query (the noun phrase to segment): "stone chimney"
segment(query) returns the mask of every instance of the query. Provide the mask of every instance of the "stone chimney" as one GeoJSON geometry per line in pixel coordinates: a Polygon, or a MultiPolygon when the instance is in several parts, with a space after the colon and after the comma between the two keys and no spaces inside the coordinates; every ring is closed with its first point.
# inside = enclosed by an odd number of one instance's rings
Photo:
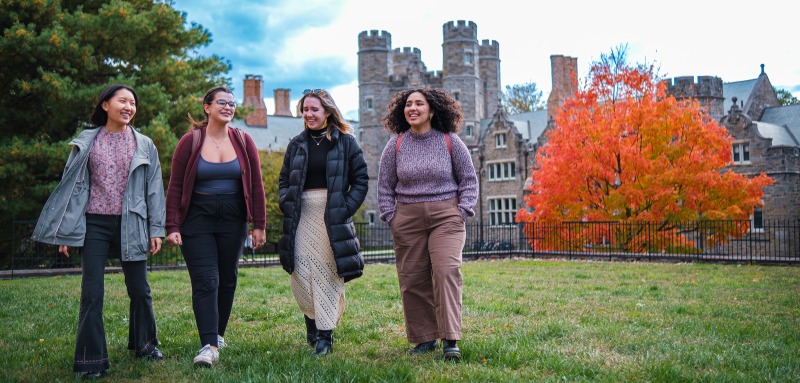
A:
{"type": "Polygon", "coordinates": [[[560,55],[551,55],[551,65],[552,87],[551,92],[548,98],[547,109],[548,120],[552,119],[561,105],[577,91],[577,58],[560,55]]]}
{"type": "Polygon", "coordinates": [[[290,89],[282,88],[274,89],[275,111],[274,115],[281,116],[285,116],[292,117],[293,115],[290,109],[290,89]]]}
{"type": "Polygon", "coordinates": [[[245,75],[244,84],[244,99],[243,106],[250,107],[251,105],[254,109],[245,119],[247,126],[266,127],[267,125],[267,110],[263,99],[262,92],[263,83],[262,76],[258,75],[245,75]]]}

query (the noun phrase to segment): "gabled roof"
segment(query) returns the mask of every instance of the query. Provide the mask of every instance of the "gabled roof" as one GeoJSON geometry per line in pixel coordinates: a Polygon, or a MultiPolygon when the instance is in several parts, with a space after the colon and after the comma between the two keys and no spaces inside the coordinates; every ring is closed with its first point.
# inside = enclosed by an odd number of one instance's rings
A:
{"type": "MultiPolygon", "coordinates": [[[[303,131],[304,127],[304,120],[300,117],[268,115],[268,127],[252,127],[247,125],[243,119],[235,119],[229,125],[243,130],[251,136],[259,150],[284,150],[288,145],[291,139],[303,131]]],[[[353,127],[357,134],[358,129],[358,123],[353,121],[348,121],[353,127]]]]}
{"type": "Polygon", "coordinates": [[[799,143],[793,134],[785,127],[761,121],[754,121],[753,123],[757,126],[758,132],[763,138],[772,138],[772,147],[796,147],[799,143]]]}
{"type": "Polygon", "coordinates": [[[742,103],[746,103],[753,91],[758,79],[755,79],[725,83],[723,83],[723,94],[724,100],[723,109],[723,113],[727,114],[731,107],[733,102],[732,101],[733,97],[737,97],[737,102],[742,103]]]}
{"type": "Polygon", "coordinates": [[[764,122],[780,126],[786,126],[790,132],[791,132],[795,139],[800,139],[800,105],[789,105],[791,106],[770,107],[765,109],[761,121],[764,122]]]}
{"type": "MultiPolygon", "coordinates": [[[[536,143],[539,137],[546,128],[547,126],[547,114],[546,110],[535,111],[506,116],[508,120],[513,123],[516,129],[521,135],[523,140],[527,140],[532,143],[536,143]]],[[[489,125],[492,121],[492,118],[485,118],[480,121],[482,134],[481,141],[483,141],[489,125]]]]}
{"type": "Polygon", "coordinates": [[[514,122],[518,129],[525,139],[529,139],[531,143],[536,143],[541,134],[544,132],[547,126],[547,110],[539,110],[535,111],[523,113],[510,116],[508,117],[514,122]]]}

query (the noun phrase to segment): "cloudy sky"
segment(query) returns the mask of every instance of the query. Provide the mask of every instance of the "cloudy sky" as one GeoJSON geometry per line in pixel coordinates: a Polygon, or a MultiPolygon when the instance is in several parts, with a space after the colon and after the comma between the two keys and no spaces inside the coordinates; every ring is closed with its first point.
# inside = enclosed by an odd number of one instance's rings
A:
{"type": "Polygon", "coordinates": [[[296,1],[274,0],[173,0],[174,8],[187,13],[187,21],[202,24],[212,35],[213,42],[197,52],[203,55],[217,54],[232,63],[231,77],[236,99],[241,99],[244,74],[263,75],[268,114],[274,113],[273,89],[290,88],[293,104],[307,87],[329,89],[341,110],[349,118],[358,119],[357,54],[359,32],[382,29],[392,35],[392,48],[415,47],[421,50],[422,59],[428,70],[442,70],[442,25],[450,21],[467,20],[477,23],[478,39],[496,40],[500,47],[502,86],[535,82],[546,98],[551,88],[550,55],[559,54],[578,58],[578,77],[586,77],[590,64],[612,48],[627,43],[630,63],[655,63],[664,77],[710,75],[721,77],[724,82],[748,80],[758,77],[762,63],[773,85],[791,92],[800,99],[800,50],[794,45],[797,35],[797,14],[786,0],[762,0],[755,2],[707,0],[677,0],[653,3],[631,0],[541,2],[518,0],[446,0],[385,2],[378,0],[312,0],[296,1]]]}

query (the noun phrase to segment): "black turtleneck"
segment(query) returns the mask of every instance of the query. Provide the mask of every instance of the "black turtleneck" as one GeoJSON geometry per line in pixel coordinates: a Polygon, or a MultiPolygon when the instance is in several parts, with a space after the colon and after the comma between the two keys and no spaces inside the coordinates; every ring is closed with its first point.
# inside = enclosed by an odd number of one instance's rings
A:
{"type": "MultiPolygon", "coordinates": [[[[324,137],[320,139],[312,137],[312,131],[306,130],[308,146],[308,164],[306,177],[304,186],[304,190],[313,189],[327,189],[326,174],[326,166],[327,154],[331,146],[331,141],[324,137]]],[[[313,136],[319,136],[324,130],[319,133],[314,132],[313,136]]]]}

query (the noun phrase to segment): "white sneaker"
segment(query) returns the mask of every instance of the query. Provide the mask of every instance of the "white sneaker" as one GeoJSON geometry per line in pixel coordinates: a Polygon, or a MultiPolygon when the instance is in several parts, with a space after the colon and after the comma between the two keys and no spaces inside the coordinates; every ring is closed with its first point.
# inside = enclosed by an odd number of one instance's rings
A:
{"type": "Polygon", "coordinates": [[[220,349],[227,347],[227,345],[225,342],[223,337],[219,335],[218,336],[218,344],[217,348],[220,349]]]}
{"type": "Polygon", "coordinates": [[[209,367],[213,365],[213,363],[217,362],[219,358],[219,352],[215,350],[208,344],[199,350],[198,355],[194,359],[194,365],[199,366],[207,366],[209,367]]]}

